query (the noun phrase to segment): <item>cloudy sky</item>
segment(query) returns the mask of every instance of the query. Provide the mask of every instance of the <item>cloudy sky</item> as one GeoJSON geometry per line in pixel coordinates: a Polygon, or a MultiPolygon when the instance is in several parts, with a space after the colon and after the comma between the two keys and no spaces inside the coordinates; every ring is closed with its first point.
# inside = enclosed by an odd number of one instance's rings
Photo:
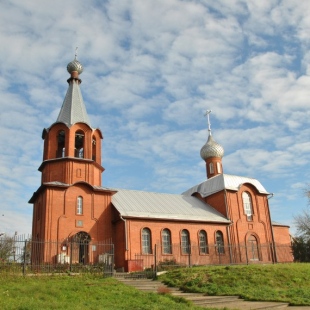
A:
{"type": "Polygon", "coordinates": [[[310,141],[310,8],[308,0],[239,0],[124,0],[120,1],[46,0],[0,0],[0,183],[2,196],[0,206],[0,232],[12,233],[16,231],[20,234],[31,232],[32,206],[27,202],[40,185],[40,174],[37,169],[42,161],[42,130],[55,122],[67,89],[67,64],[74,59],[75,47],[78,47],[78,58],[84,67],[81,88],[92,126],[100,128],[104,135],[102,150],[103,186],[171,193],[180,193],[206,179],[205,168],[199,153],[207,138],[207,124],[204,112],[211,108],[211,126],[214,139],[224,146],[225,152],[223,163],[225,173],[257,178],[274,197],[269,201],[273,220],[293,226],[293,217],[308,205],[302,193],[309,181],[310,141]]]}

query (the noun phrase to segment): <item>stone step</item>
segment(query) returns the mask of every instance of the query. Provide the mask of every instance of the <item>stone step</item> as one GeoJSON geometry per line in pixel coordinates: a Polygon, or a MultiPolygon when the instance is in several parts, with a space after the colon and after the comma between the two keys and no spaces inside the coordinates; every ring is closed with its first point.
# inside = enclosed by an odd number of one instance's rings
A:
{"type": "Polygon", "coordinates": [[[214,303],[208,301],[208,299],[205,303],[195,304],[199,306],[203,306],[213,308],[219,308],[232,309],[237,310],[235,309],[246,310],[257,310],[278,309],[284,309],[284,308],[290,309],[290,307],[288,308],[288,304],[284,303],[272,302],[266,302],[244,301],[240,299],[235,301],[227,302],[229,301],[224,302],[220,302],[214,303]]]}
{"type": "MultiPolygon", "coordinates": [[[[272,302],[265,302],[245,301],[241,299],[237,296],[208,296],[201,293],[196,293],[182,292],[177,288],[169,287],[159,281],[155,281],[151,279],[140,279],[118,278],[119,281],[123,283],[134,287],[142,291],[148,292],[163,293],[168,293],[172,295],[184,298],[193,302],[197,306],[203,307],[223,309],[246,310],[258,310],[279,309],[288,308],[288,303],[272,302]]],[[[308,310],[306,306],[303,310],[308,310]]]]}
{"type": "Polygon", "coordinates": [[[202,304],[215,303],[213,304],[220,303],[227,303],[236,302],[240,300],[238,296],[224,296],[220,298],[210,298],[210,296],[205,296],[201,295],[203,296],[186,297],[186,299],[188,299],[192,301],[196,304],[202,304]]]}

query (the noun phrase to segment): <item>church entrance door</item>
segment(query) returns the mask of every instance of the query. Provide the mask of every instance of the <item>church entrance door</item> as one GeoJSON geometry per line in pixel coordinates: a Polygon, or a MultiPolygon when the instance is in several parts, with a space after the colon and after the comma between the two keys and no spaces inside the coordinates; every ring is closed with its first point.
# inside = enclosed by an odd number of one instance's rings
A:
{"type": "Polygon", "coordinates": [[[249,260],[256,261],[260,260],[259,259],[259,255],[258,244],[256,237],[252,235],[250,235],[248,239],[247,246],[247,252],[249,260]]]}
{"type": "Polygon", "coordinates": [[[74,248],[77,250],[78,254],[77,252],[78,263],[83,264],[87,264],[89,261],[89,257],[88,259],[89,253],[89,243],[91,239],[90,235],[87,233],[82,231],[80,232],[79,232],[73,237],[73,241],[75,245],[74,248]]]}

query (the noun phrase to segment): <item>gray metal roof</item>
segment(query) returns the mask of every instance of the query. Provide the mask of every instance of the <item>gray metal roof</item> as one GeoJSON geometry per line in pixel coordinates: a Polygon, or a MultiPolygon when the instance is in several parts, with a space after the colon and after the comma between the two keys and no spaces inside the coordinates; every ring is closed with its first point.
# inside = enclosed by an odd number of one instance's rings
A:
{"type": "Polygon", "coordinates": [[[198,221],[207,222],[230,223],[230,221],[209,205],[194,197],[190,196],[181,195],[150,192],[131,190],[117,189],[118,192],[112,196],[112,203],[119,212],[121,216],[126,217],[160,219],[165,220],[198,221]]]}
{"type": "Polygon", "coordinates": [[[81,182],[77,182],[73,184],[69,184],[57,181],[54,181],[50,182],[45,182],[41,185],[52,186],[60,186],[67,187],[78,184],[83,184],[87,185],[91,187],[95,190],[101,191],[116,192],[116,190],[114,189],[100,186],[92,185],[88,183],[83,181],[81,182]]]}
{"type": "Polygon", "coordinates": [[[280,223],[278,222],[272,221],[272,226],[276,226],[287,227],[291,227],[289,225],[280,223]]]}
{"type": "Polygon", "coordinates": [[[83,99],[81,91],[79,86],[79,82],[73,79],[74,80],[70,81],[68,89],[62,106],[58,117],[56,122],[61,122],[66,124],[69,127],[76,123],[80,122],[88,124],[91,127],[89,118],[86,109],[83,99]]]}
{"type": "Polygon", "coordinates": [[[269,194],[258,180],[251,178],[239,176],[223,174],[218,175],[213,177],[189,189],[182,194],[190,196],[195,193],[199,193],[202,197],[206,197],[210,195],[225,189],[229,190],[238,191],[241,186],[245,183],[249,183],[253,185],[257,189],[259,193],[269,194]]]}

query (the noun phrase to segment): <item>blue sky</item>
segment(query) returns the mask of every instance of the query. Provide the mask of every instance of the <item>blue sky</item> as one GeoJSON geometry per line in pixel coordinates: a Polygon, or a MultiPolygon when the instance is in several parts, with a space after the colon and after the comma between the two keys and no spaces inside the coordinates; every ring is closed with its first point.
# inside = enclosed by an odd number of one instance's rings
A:
{"type": "Polygon", "coordinates": [[[182,1],[178,0],[66,1],[0,0],[0,181],[2,198],[0,205],[0,232],[31,233],[32,206],[27,202],[40,185],[40,174],[37,170],[42,160],[42,131],[56,120],[67,89],[67,64],[74,59],[75,47],[78,47],[78,58],[84,67],[81,89],[93,127],[102,129],[104,137],[102,146],[103,186],[161,192],[180,193],[206,179],[205,167],[199,153],[207,138],[207,123],[203,112],[212,108],[211,126],[214,139],[224,147],[223,169],[225,173],[257,178],[274,197],[269,201],[273,220],[290,225],[294,232],[293,217],[308,206],[302,190],[309,184],[310,138],[310,7],[308,1],[275,0],[247,1],[230,0],[182,1]]]}

